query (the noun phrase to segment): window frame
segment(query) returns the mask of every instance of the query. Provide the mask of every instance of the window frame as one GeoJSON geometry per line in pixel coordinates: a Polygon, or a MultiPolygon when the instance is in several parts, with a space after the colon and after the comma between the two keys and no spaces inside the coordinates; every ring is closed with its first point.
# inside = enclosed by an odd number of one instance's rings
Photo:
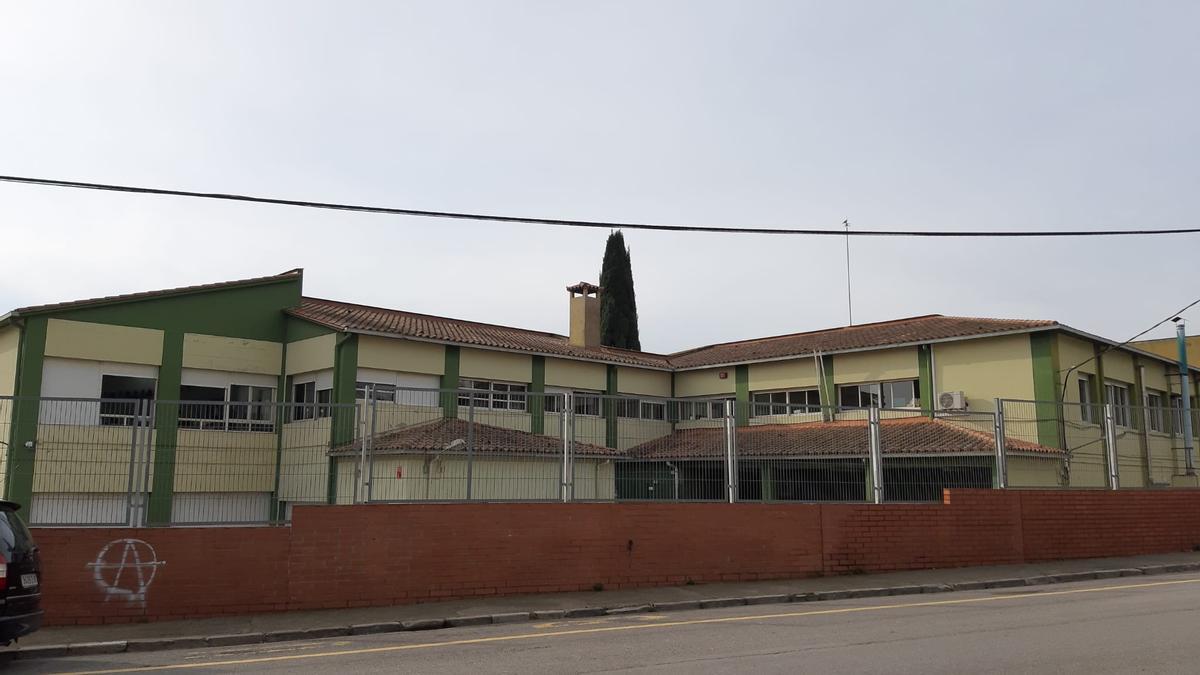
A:
{"type": "Polygon", "coordinates": [[[133,401],[147,401],[152,402],[157,400],[158,377],[148,378],[117,373],[101,372],[100,385],[99,426],[133,426],[138,417],[137,413],[112,412],[112,406],[119,406],[123,408],[131,405],[133,401]],[[111,400],[116,398],[116,402],[108,402],[109,412],[105,411],[106,405],[104,391],[104,379],[110,377],[137,380],[145,380],[151,382],[150,390],[151,394],[149,398],[107,397],[111,400]]]}
{"type": "Polygon", "coordinates": [[[1095,385],[1096,377],[1094,374],[1079,372],[1077,375],[1077,381],[1080,411],[1081,417],[1081,422],[1087,424],[1098,424],[1097,416],[1095,408],[1097,406],[1095,399],[1096,390],[1095,385]]]}
{"type": "Polygon", "coordinates": [[[806,387],[802,388],[767,390],[752,392],[750,397],[751,401],[751,417],[762,417],[820,413],[822,408],[819,387],[806,387]],[[769,397],[770,400],[757,400],[761,397],[769,397]],[[814,393],[816,397],[816,404],[811,400],[814,393]],[[762,412],[765,405],[767,412],[762,412]],[[783,400],[775,400],[781,396],[783,400]]]}
{"type": "Polygon", "coordinates": [[[1148,431],[1152,432],[1161,433],[1165,433],[1164,421],[1165,421],[1163,413],[1166,406],[1164,405],[1165,393],[1158,390],[1147,390],[1145,407],[1148,431]],[[1157,398],[1157,402],[1153,401],[1157,398]]]}
{"type": "Polygon", "coordinates": [[[1123,428],[1132,428],[1130,400],[1132,386],[1118,381],[1105,379],[1105,402],[1113,405],[1114,420],[1117,426],[1123,428]],[[1115,401],[1114,398],[1121,398],[1121,402],[1115,401]]]}
{"type": "Polygon", "coordinates": [[[837,386],[837,410],[840,411],[868,409],[871,404],[863,405],[862,388],[868,388],[868,393],[874,396],[876,404],[880,409],[895,410],[920,410],[922,404],[920,384],[919,378],[903,378],[899,379],[840,384],[837,386]],[[911,384],[913,396],[908,405],[902,406],[892,405],[891,396],[885,396],[885,389],[901,383],[911,384]],[[851,388],[859,389],[857,397],[859,404],[855,406],[849,406],[844,403],[843,392],[851,388]],[[869,390],[873,388],[873,393],[869,390]]]}
{"type": "Polygon", "coordinates": [[[456,398],[459,406],[527,413],[529,412],[529,385],[525,383],[469,378],[460,379],[456,398]],[[480,389],[480,383],[488,386],[480,389]]]}

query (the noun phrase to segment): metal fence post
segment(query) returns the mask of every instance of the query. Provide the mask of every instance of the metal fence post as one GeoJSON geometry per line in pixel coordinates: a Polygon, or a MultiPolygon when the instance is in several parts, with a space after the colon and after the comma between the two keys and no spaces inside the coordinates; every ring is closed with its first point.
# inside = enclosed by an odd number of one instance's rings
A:
{"type": "Polygon", "coordinates": [[[573,481],[572,452],[575,431],[574,404],[574,395],[569,392],[562,394],[562,421],[561,426],[563,442],[562,469],[560,491],[561,502],[570,502],[573,492],[572,485],[573,481]]]}
{"type": "Polygon", "coordinates": [[[1110,489],[1115,490],[1119,489],[1119,469],[1117,449],[1115,414],[1114,404],[1106,403],[1103,408],[1104,436],[1104,444],[1106,453],[1108,474],[1108,485],[1110,489]]]}
{"type": "Polygon", "coordinates": [[[724,420],[725,438],[726,484],[727,499],[728,503],[735,503],[738,498],[737,459],[736,412],[737,401],[725,401],[725,416],[724,420]]]}
{"type": "Polygon", "coordinates": [[[373,455],[374,451],[374,442],[377,429],[378,400],[372,395],[370,407],[370,422],[367,435],[367,462],[363,470],[365,502],[370,503],[373,496],[372,492],[374,459],[373,455]]]}
{"type": "Polygon", "coordinates": [[[996,457],[995,462],[995,488],[1004,489],[1008,487],[1004,406],[1004,400],[996,397],[995,401],[994,426],[994,433],[996,457]]]}
{"type": "Polygon", "coordinates": [[[467,436],[466,440],[467,448],[466,485],[466,500],[473,500],[473,462],[475,446],[474,400],[474,396],[468,396],[468,405],[467,436]]]}
{"type": "Polygon", "coordinates": [[[876,406],[872,406],[868,408],[869,456],[870,472],[872,480],[872,490],[871,501],[875,504],[883,504],[883,478],[882,453],[880,429],[880,409],[876,406]]]}
{"type": "MultiPolygon", "coordinates": [[[[134,505],[136,490],[136,482],[138,462],[140,427],[145,401],[139,400],[137,404],[137,410],[134,417],[134,423],[130,430],[131,438],[126,501],[126,513],[125,524],[132,527],[138,524],[134,520],[134,505]]],[[[101,401],[97,406],[104,405],[101,401]]]]}

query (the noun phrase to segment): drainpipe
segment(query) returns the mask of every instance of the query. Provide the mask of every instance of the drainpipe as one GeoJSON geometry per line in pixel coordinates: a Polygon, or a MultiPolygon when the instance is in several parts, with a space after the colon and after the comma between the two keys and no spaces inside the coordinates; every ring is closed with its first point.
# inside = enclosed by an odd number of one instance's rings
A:
{"type": "Polygon", "coordinates": [[[679,471],[677,465],[669,461],[664,464],[671,470],[673,477],[673,500],[678,501],[679,499],[679,471]]]}

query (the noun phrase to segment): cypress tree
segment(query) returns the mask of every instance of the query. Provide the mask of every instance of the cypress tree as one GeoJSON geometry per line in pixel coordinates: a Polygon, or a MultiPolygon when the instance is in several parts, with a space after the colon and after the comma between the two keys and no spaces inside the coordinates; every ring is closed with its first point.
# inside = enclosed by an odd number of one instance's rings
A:
{"type": "Polygon", "coordinates": [[[600,297],[601,344],[625,349],[640,350],[637,313],[630,254],[621,231],[617,230],[608,236],[599,282],[603,290],[600,297]]]}

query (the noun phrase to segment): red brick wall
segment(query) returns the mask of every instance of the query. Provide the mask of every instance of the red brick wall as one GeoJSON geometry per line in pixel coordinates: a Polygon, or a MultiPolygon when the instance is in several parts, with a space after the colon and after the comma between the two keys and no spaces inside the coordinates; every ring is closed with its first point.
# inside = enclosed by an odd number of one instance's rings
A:
{"type": "Polygon", "coordinates": [[[968,490],[950,492],[944,504],[857,505],[853,504],[435,504],[297,507],[292,528],[67,529],[38,528],[34,533],[43,551],[47,624],[140,621],[283,610],[411,603],[473,596],[628,587],[734,580],[774,579],[845,573],[992,564],[1189,550],[1200,542],[1200,491],[1010,491],[968,490]],[[140,569],[155,575],[142,597],[111,593],[105,587],[138,588],[133,551],[145,562],[165,563],[140,569]],[[109,542],[138,538],[117,581],[125,544],[114,544],[102,559],[98,554],[109,542]]]}

